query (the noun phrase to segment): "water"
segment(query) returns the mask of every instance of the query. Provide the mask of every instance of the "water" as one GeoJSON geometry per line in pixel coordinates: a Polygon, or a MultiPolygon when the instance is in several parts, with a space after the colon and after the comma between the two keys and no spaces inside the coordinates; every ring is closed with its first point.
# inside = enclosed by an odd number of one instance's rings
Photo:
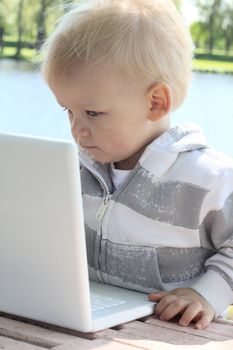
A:
{"type": "Polygon", "coordinates": [[[233,82],[233,75],[209,74],[195,73],[191,84],[187,98],[182,106],[173,116],[173,123],[178,124],[189,121],[194,122],[201,126],[209,143],[217,149],[224,152],[232,157],[233,157],[233,82]]]}
{"type": "MultiPolygon", "coordinates": [[[[0,60],[0,132],[13,132],[43,136],[69,139],[71,138],[68,121],[66,115],[57,104],[55,99],[44,82],[42,80],[39,73],[35,72],[29,64],[25,63],[6,60],[0,60]]],[[[181,108],[172,115],[172,124],[175,125],[185,122],[194,122],[200,125],[203,129],[209,143],[216,148],[233,157],[233,139],[232,135],[233,127],[233,75],[226,75],[204,74],[195,73],[185,102],[181,108]]]]}

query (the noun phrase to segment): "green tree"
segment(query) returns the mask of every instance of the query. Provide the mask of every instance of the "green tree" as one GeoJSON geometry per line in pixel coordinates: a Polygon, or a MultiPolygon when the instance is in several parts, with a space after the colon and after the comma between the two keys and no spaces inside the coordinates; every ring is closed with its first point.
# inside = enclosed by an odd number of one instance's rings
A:
{"type": "Polygon", "coordinates": [[[196,4],[198,8],[201,19],[202,27],[206,29],[207,39],[207,43],[209,52],[211,53],[214,47],[215,41],[218,36],[219,36],[219,32],[221,27],[220,24],[221,20],[220,16],[222,5],[222,1],[224,0],[196,0],[196,4]]]}
{"type": "Polygon", "coordinates": [[[5,9],[5,5],[3,1],[4,0],[0,0],[0,25],[2,28],[5,24],[5,19],[6,17],[5,18],[6,13],[5,9]]]}
{"type": "Polygon", "coordinates": [[[22,48],[22,44],[23,26],[23,12],[24,0],[19,0],[18,4],[17,13],[17,20],[16,24],[17,28],[17,41],[16,52],[15,56],[18,57],[20,56],[21,48],[22,48]]]}
{"type": "Polygon", "coordinates": [[[39,47],[45,38],[47,34],[55,24],[57,20],[74,0],[0,0],[0,26],[4,26],[4,31],[11,40],[16,37],[16,57],[20,56],[22,47],[27,45],[39,47]]]}
{"type": "Polygon", "coordinates": [[[178,10],[181,10],[182,0],[173,0],[173,1],[176,6],[178,10]]]}
{"type": "Polygon", "coordinates": [[[221,28],[222,32],[222,36],[225,43],[225,49],[226,53],[229,53],[230,48],[233,46],[233,3],[230,1],[225,1],[223,10],[221,16],[222,14],[221,28]]]}
{"type": "Polygon", "coordinates": [[[0,1],[0,53],[4,52],[3,51],[3,40],[4,34],[5,22],[4,9],[4,5],[2,1],[0,1]]]}
{"type": "Polygon", "coordinates": [[[39,48],[43,42],[46,37],[48,32],[50,31],[50,27],[54,25],[56,21],[69,7],[73,2],[73,0],[40,0],[40,6],[37,13],[36,17],[37,27],[37,33],[36,38],[37,36],[36,46],[39,48]],[[50,23],[51,20],[51,25],[50,23]]]}
{"type": "Polygon", "coordinates": [[[194,43],[196,48],[204,47],[206,42],[207,42],[208,37],[207,32],[207,27],[205,23],[198,21],[194,21],[190,26],[190,32],[194,43]]]}
{"type": "MultiPolygon", "coordinates": [[[[12,18],[11,6],[9,1],[4,0],[0,0],[0,25],[3,29],[4,27],[4,32],[7,32],[8,26],[8,21],[10,22],[12,18]]],[[[14,19],[14,23],[15,25],[15,21],[14,19]]]]}
{"type": "Polygon", "coordinates": [[[37,15],[36,14],[37,20],[37,28],[36,43],[36,47],[39,48],[40,48],[41,45],[46,37],[47,33],[46,26],[46,20],[47,10],[50,6],[54,4],[56,2],[53,0],[40,0],[40,6],[37,15]]]}

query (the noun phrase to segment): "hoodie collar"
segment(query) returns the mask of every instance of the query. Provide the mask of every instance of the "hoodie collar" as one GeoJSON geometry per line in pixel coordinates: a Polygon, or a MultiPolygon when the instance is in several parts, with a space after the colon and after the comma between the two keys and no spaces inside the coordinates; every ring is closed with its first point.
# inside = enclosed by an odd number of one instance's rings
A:
{"type": "Polygon", "coordinates": [[[79,157],[80,163],[90,171],[99,181],[102,187],[106,194],[110,194],[113,190],[113,186],[112,181],[110,176],[109,165],[110,164],[104,164],[94,161],[82,148],[78,148],[79,150],[79,157]]]}
{"type": "Polygon", "coordinates": [[[168,130],[159,137],[152,142],[147,148],[151,149],[164,151],[170,153],[180,153],[192,150],[205,148],[209,147],[207,143],[203,133],[200,127],[195,124],[188,123],[180,126],[174,127],[168,130]]]}
{"type": "Polygon", "coordinates": [[[181,126],[177,126],[172,128],[168,130],[146,147],[146,148],[139,161],[140,166],[151,173],[156,178],[160,178],[175,162],[180,154],[188,151],[206,148],[208,147],[207,143],[201,129],[195,124],[188,123],[181,126]]]}
{"type": "MultiPolygon", "coordinates": [[[[148,145],[139,160],[137,167],[140,166],[146,169],[151,169],[152,164],[154,169],[153,173],[156,177],[160,177],[163,173],[169,169],[176,160],[180,153],[209,147],[200,127],[195,124],[188,123],[180,126],[172,127],[148,145]]],[[[79,152],[80,162],[98,178],[110,191],[112,190],[112,182],[109,173],[109,165],[97,162],[90,158],[87,153],[80,149],[79,152]]]]}

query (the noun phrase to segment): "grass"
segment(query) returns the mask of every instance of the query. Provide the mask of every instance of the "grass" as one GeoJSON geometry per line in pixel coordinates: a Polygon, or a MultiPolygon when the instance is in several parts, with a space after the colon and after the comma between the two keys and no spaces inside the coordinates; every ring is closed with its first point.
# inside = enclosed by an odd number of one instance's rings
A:
{"type": "MultiPolygon", "coordinates": [[[[19,59],[28,61],[32,61],[35,57],[35,50],[33,49],[26,48],[22,48],[21,51],[20,57],[16,59],[19,59]]],[[[2,54],[0,50],[0,58],[15,58],[16,50],[16,48],[14,47],[4,47],[3,53],[2,54]]]]}
{"type": "Polygon", "coordinates": [[[233,74],[233,62],[218,61],[214,60],[198,59],[193,59],[193,70],[196,71],[203,72],[224,73],[228,73],[233,74]]]}
{"type": "MultiPolygon", "coordinates": [[[[232,56],[233,58],[233,50],[230,50],[227,55],[226,52],[222,49],[213,49],[212,51],[212,55],[217,56],[232,56]]],[[[195,48],[195,54],[201,55],[202,54],[206,55],[207,53],[208,55],[208,51],[206,49],[202,48],[195,48]]]]}

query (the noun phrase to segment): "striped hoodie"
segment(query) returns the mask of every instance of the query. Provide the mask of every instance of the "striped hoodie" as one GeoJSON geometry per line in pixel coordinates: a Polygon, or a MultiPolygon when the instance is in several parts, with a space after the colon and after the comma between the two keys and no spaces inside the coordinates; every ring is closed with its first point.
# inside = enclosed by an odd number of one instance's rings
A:
{"type": "Polygon", "coordinates": [[[135,167],[129,174],[124,184],[115,191],[109,174],[109,165],[97,163],[80,150],[80,159],[82,166],[81,174],[88,260],[90,278],[97,281],[148,293],[156,291],[190,287],[204,297],[214,309],[217,317],[233,300],[233,160],[208,146],[200,129],[191,123],[186,125],[172,128],[148,145],[135,167]]]}

